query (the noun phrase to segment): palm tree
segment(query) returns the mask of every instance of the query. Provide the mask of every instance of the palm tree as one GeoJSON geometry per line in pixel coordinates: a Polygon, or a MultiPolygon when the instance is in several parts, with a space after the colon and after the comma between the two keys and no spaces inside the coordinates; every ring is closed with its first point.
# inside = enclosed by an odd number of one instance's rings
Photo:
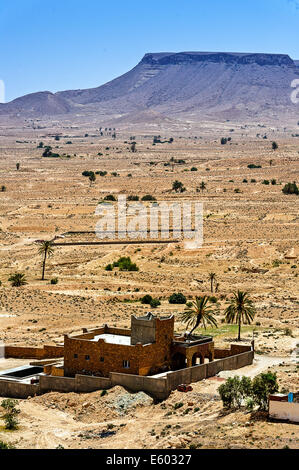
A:
{"type": "Polygon", "coordinates": [[[44,278],[46,262],[47,257],[49,257],[53,255],[54,251],[53,246],[53,242],[51,241],[43,241],[42,240],[41,245],[39,248],[39,255],[40,253],[43,257],[43,263],[42,276],[42,280],[44,280],[44,278]]]}
{"type": "Polygon", "coordinates": [[[210,274],[209,272],[209,279],[211,283],[211,293],[213,293],[213,284],[215,280],[216,276],[216,273],[211,272],[210,274]]]}
{"type": "Polygon", "coordinates": [[[203,192],[206,188],[206,184],[203,180],[200,184],[200,188],[202,191],[203,192]]]}
{"type": "Polygon", "coordinates": [[[12,284],[12,286],[17,287],[23,286],[23,285],[27,284],[27,283],[26,279],[25,274],[21,273],[15,273],[11,275],[10,276],[8,279],[12,284]]]}
{"type": "Polygon", "coordinates": [[[90,186],[96,181],[96,177],[94,172],[91,172],[89,176],[90,186]]]}
{"type": "Polygon", "coordinates": [[[249,297],[248,293],[239,290],[235,293],[233,293],[233,297],[230,301],[230,304],[225,311],[225,318],[228,323],[236,323],[239,325],[238,332],[238,340],[242,339],[241,338],[241,323],[250,324],[252,321],[256,312],[255,308],[252,301],[249,297]]]}
{"type": "Polygon", "coordinates": [[[214,309],[209,307],[210,298],[207,296],[203,296],[201,297],[196,297],[195,301],[192,302],[192,307],[188,308],[188,309],[181,313],[180,317],[183,322],[187,324],[187,328],[190,325],[194,326],[188,335],[190,337],[193,331],[202,323],[205,329],[207,324],[217,327],[217,322],[213,315],[214,309]]]}

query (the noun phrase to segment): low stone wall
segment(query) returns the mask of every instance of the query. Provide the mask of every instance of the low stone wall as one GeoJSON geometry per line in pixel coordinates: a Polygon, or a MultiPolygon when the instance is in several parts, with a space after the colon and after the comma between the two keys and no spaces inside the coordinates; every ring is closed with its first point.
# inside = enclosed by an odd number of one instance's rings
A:
{"type": "Polygon", "coordinates": [[[214,376],[218,373],[223,370],[233,370],[241,368],[247,365],[252,364],[254,356],[254,351],[248,351],[234,356],[230,356],[223,359],[219,359],[205,364],[194,366],[189,368],[167,373],[167,379],[168,391],[174,390],[178,385],[184,383],[189,384],[210,377],[214,376]]]}
{"type": "Polygon", "coordinates": [[[165,377],[157,377],[143,376],[111,372],[109,378],[76,374],[74,378],[49,375],[41,375],[39,385],[24,384],[16,381],[4,380],[0,379],[0,396],[6,397],[25,398],[39,394],[52,391],[63,392],[73,392],[86,393],[98,390],[108,389],[116,385],[120,385],[132,392],[144,391],[153,397],[162,400],[167,398],[172,390],[176,389],[179,384],[184,383],[189,384],[215,375],[222,370],[232,370],[241,368],[247,365],[252,364],[254,356],[254,351],[249,351],[236,355],[220,359],[204,364],[172,372],[168,372],[165,377]]]}
{"type": "Polygon", "coordinates": [[[40,382],[39,386],[41,394],[52,391],[65,392],[73,392],[86,393],[98,390],[106,389],[111,388],[112,384],[110,379],[106,378],[96,377],[84,375],[77,375],[73,378],[54,376],[49,376],[45,375],[40,377],[40,382]]]}
{"type": "Polygon", "coordinates": [[[120,385],[129,390],[133,392],[143,391],[147,393],[155,398],[160,399],[165,399],[169,394],[168,386],[166,377],[157,378],[144,376],[139,376],[128,374],[114,373],[110,373],[110,376],[112,385],[120,385]]]}
{"type": "Polygon", "coordinates": [[[1,378],[0,383],[0,397],[19,398],[23,399],[28,397],[33,396],[39,393],[39,385],[26,384],[17,382],[18,381],[2,380],[1,378]]]}
{"type": "Polygon", "coordinates": [[[31,359],[47,359],[54,358],[63,357],[64,351],[64,346],[48,346],[46,345],[42,348],[29,347],[13,346],[5,346],[4,349],[5,358],[10,358],[31,359]]]}
{"type": "Polygon", "coordinates": [[[237,355],[242,353],[251,351],[251,346],[247,345],[231,344],[230,349],[218,348],[214,348],[214,358],[216,359],[220,359],[228,357],[233,355],[237,355]]]}

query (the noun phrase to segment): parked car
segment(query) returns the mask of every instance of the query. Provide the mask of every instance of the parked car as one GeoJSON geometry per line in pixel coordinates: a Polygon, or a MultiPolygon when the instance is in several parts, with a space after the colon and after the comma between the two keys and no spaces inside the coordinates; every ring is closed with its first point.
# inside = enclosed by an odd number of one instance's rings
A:
{"type": "Polygon", "coordinates": [[[177,387],[178,392],[179,391],[184,392],[192,391],[193,389],[191,385],[181,384],[177,387]]]}

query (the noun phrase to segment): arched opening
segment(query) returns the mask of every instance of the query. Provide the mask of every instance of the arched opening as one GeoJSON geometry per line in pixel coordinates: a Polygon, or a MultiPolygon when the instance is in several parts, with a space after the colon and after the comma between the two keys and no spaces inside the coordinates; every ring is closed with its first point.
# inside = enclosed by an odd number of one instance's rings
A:
{"type": "Polygon", "coordinates": [[[172,358],[172,369],[175,370],[179,370],[185,368],[187,360],[186,357],[181,353],[178,352],[174,354],[172,358]]]}
{"type": "Polygon", "coordinates": [[[197,352],[198,353],[195,353],[192,357],[192,366],[199,365],[204,363],[204,356],[197,352]]]}

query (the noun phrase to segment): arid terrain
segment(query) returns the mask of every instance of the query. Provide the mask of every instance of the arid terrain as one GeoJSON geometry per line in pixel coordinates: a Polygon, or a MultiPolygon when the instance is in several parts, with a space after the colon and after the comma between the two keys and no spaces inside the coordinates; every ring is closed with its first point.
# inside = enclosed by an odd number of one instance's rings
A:
{"type": "MultiPolygon", "coordinates": [[[[150,294],[162,302],[153,312],[160,315],[176,314],[176,332],[183,332],[187,327],[178,318],[185,305],[169,305],[168,296],[181,291],[190,301],[198,295],[211,295],[209,273],[216,273],[215,295],[220,305],[216,315],[219,328],[207,331],[214,335],[215,344],[224,346],[236,339],[237,326],[224,323],[224,310],[232,293],[238,289],[249,292],[257,311],[252,325],[242,327],[242,340],[250,341],[254,334],[256,352],[254,364],[241,370],[221,373],[219,377],[193,384],[193,391],[186,394],[174,391],[165,402],[156,404],[144,394],[130,394],[120,387],[116,387],[103,396],[98,392],[80,395],[51,393],[18,402],[21,409],[19,431],[6,432],[0,422],[0,440],[25,448],[146,448],[187,448],[191,447],[218,448],[298,448],[298,424],[269,422],[265,415],[243,411],[224,413],[217,388],[228,374],[253,375],[269,368],[277,372],[281,390],[294,391],[299,389],[296,345],[299,341],[299,196],[283,194],[282,189],[287,182],[299,181],[298,144],[298,126],[275,128],[259,123],[208,122],[190,130],[188,125],[168,130],[169,122],[153,123],[151,131],[116,129],[116,138],[111,138],[114,130],[99,132],[99,127],[87,128],[28,120],[25,128],[13,123],[0,127],[0,191],[0,242],[0,339],[8,345],[37,345],[62,343],[64,335],[103,325],[129,327],[131,314],[143,314],[150,309],[139,301],[143,295],[150,294]],[[57,246],[47,262],[45,280],[41,281],[42,261],[36,240],[49,240],[71,231],[94,231],[99,216],[95,215],[97,204],[110,194],[142,195],[151,194],[158,201],[200,201],[204,208],[204,243],[202,249],[186,250],[184,243],[116,245],[57,246]],[[121,256],[129,256],[139,268],[138,272],[105,271],[105,266],[121,256]],[[8,277],[15,272],[25,273],[27,284],[21,287],[11,287],[8,277]],[[37,148],[40,142],[51,147],[60,158],[42,158],[43,148],[37,148]],[[93,184],[81,174],[84,170],[108,173],[104,176],[97,175],[93,184]],[[182,194],[172,191],[174,180],[182,182],[186,189],[182,194]],[[160,135],[161,143],[153,144],[153,135],[160,135]],[[232,138],[224,145],[220,144],[221,137],[232,138]],[[272,150],[272,141],[278,142],[278,149],[272,150]],[[132,141],[136,141],[136,152],[131,151],[132,141]],[[184,404],[179,409],[173,406],[180,401],[184,404]],[[206,189],[198,189],[203,181],[206,189]],[[58,283],[50,284],[57,277],[58,283]]],[[[57,242],[95,240],[91,235],[75,234],[56,239],[57,242]]],[[[29,362],[0,359],[0,369],[29,362]]]]}

